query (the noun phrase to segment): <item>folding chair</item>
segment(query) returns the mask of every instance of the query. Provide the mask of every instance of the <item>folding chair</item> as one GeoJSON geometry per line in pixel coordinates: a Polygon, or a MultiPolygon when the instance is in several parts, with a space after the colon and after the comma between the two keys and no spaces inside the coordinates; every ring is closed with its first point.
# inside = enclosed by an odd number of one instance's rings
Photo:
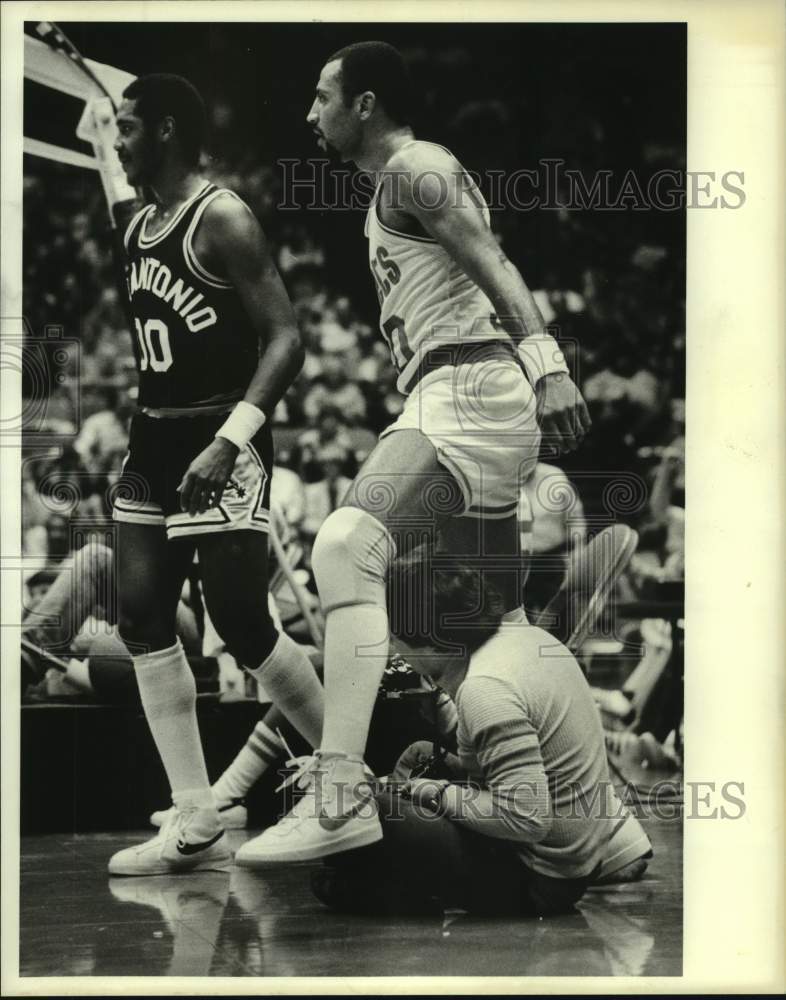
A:
{"type": "Polygon", "coordinates": [[[607,527],[571,555],[568,568],[559,590],[535,619],[534,623],[548,631],[561,641],[575,654],[581,647],[600,617],[613,591],[614,585],[632,558],[638,543],[638,533],[628,526],[620,524],[607,527]]]}

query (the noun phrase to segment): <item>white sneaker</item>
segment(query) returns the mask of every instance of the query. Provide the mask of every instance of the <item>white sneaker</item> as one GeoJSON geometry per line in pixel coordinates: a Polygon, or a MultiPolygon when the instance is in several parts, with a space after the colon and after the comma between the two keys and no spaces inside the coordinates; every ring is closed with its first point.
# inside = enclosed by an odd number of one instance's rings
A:
{"type": "MultiPolygon", "coordinates": [[[[225,830],[245,829],[248,824],[248,812],[244,799],[235,799],[228,803],[217,805],[217,810],[225,830]]],[[[175,813],[175,807],[171,805],[170,809],[154,811],[148,819],[153,827],[160,828],[169,816],[175,813]]]]}
{"type": "Polygon", "coordinates": [[[121,850],[111,857],[108,868],[111,875],[144,875],[173,874],[192,871],[228,871],[231,860],[231,854],[227,846],[223,827],[216,824],[213,811],[204,809],[190,809],[186,811],[175,811],[166,819],[157,836],[142,844],[121,850]]]}
{"type": "Polygon", "coordinates": [[[294,808],[274,825],[240,847],[235,856],[237,865],[249,867],[270,863],[306,861],[372,844],[382,839],[383,834],[372,784],[368,780],[351,789],[337,787],[334,777],[336,764],[347,759],[347,754],[318,752],[306,759],[299,770],[284,785],[296,782],[307,791],[294,808]],[[326,806],[334,805],[339,792],[350,801],[349,807],[335,815],[335,808],[326,813],[326,806]]]}

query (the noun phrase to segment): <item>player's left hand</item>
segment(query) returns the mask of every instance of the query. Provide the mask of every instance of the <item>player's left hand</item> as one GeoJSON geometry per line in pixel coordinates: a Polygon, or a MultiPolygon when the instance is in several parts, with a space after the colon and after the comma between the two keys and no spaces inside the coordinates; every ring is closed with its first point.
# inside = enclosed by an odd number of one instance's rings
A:
{"type": "Polygon", "coordinates": [[[210,507],[218,503],[233,469],[238,453],[237,446],[224,437],[217,437],[192,461],[179,486],[181,510],[192,516],[198,513],[203,513],[210,507]]]}
{"type": "Polygon", "coordinates": [[[535,388],[538,419],[542,437],[542,447],[548,452],[557,455],[567,451],[573,451],[579,446],[592,425],[586,404],[579,390],[567,373],[551,373],[538,380],[535,388]]]}

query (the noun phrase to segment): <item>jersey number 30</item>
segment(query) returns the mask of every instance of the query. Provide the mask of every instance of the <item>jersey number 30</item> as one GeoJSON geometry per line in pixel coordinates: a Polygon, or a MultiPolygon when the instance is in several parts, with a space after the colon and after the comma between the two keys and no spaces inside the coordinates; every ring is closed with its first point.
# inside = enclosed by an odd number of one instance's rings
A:
{"type": "Polygon", "coordinates": [[[143,327],[139,319],[135,317],[135,321],[140,351],[140,370],[145,371],[149,369],[155,372],[165,372],[170,368],[173,362],[173,358],[170,345],[168,328],[163,321],[156,319],[148,319],[143,327]]]}

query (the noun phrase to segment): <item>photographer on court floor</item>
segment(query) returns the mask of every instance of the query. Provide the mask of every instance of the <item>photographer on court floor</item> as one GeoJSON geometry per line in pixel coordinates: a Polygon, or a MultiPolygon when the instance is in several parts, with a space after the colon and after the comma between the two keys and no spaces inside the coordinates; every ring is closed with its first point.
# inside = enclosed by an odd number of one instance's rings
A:
{"type": "MultiPolygon", "coordinates": [[[[312,886],[319,900],[334,908],[376,912],[430,909],[434,904],[488,913],[550,914],[569,911],[594,881],[625,881],[642,875],[651,846],[641,826],[615,795],[609,776],[602,729],[588,684],[572,654],[545,631],[525,623],[503,623],[503,602],[477,571],[440,557],[420,554],[395,562],[388,582],[392,643],[416,671],[428,675],[454,698],[458,712],[458,755],[446,755],[428,777],[409,777],[401,784],[389,780],[377,797],[385,835],[379,844],[327,858],[323,869],[315,873],[312,886]]],[[[419,755],[413,748],[391,778],[403,777],[419,755]]]]}

